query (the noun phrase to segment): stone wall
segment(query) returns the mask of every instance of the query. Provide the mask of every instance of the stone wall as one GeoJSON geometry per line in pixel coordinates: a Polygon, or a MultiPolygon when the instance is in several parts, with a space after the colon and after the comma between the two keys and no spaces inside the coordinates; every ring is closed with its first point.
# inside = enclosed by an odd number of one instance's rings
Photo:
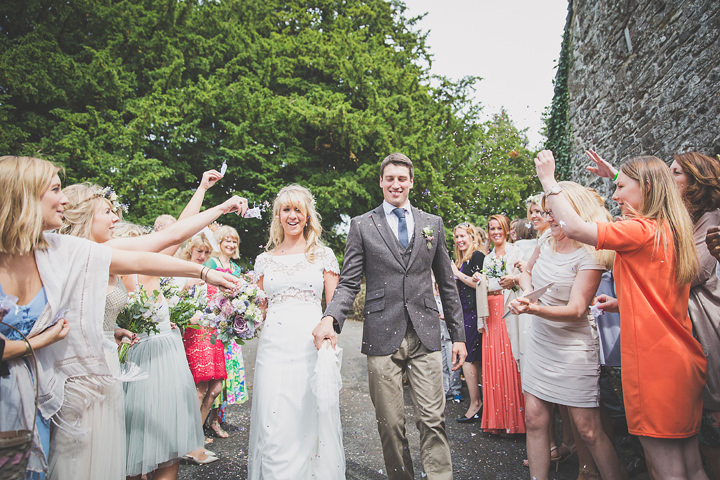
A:
{"type": "Polygon", "coordinates": [[[675,1],[657,0],[571,0],[569,26],[571,33],[570,70],[568,76],[569,105],[568,116],[573,139],[571,158],[575,180],[585,184],[594,184],[607,195],[610,182],[597,182],[595,178],[584,174],[584,169],[589,163],[583,153],[585,149],[592,148],[616,165],[630,157],[642,154],[655,155],[670,163],[674,153],[691,150],[714,155],[720,153],[720,0],[675,1]]]}

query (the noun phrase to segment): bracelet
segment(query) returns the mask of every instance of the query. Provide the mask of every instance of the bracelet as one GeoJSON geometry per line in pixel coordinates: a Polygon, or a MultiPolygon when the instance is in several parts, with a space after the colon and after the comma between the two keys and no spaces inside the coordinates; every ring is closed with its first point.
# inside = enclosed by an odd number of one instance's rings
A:
{"type": "Polygon", "coordinates": [[[612,180],[613,180],[614,183],[617,179],[619,175],[620,171],[619,168],[616,172],[616,173],[612,180]]]}
{"type": "Polygon", "coordinates": [[[204,265],[201,269],[200,276],[200,280],[206,282],[207,277],[207,273],[206,269],[209,270],[209,267],[205,266],[204,265]],[[205,274],[205,278],[203,278],[203,274],[205,274]]]}
{"type": "Polygon", "coordinates": [[[25,342],[26,348],[24,353],[23,356],[27,356],[31,355],[32,351],[32,350],[31,346],[28,340],[24,340],[25,342]]]}

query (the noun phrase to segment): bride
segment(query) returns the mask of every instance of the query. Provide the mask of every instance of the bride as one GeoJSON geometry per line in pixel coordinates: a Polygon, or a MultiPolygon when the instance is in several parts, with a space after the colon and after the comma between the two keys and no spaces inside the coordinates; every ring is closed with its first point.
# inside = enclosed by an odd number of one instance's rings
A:
{"type": "Polygon", "coordinates": [[[320,243],[321,228],[311,192],[298,184],[282,188],[274,202],[270,237],[265,252],[257,257],[255,267],[258,284],[267,294],[269,303],[265,324],[261,333],[257,353],[252,404],[248,464],[248,478],[252,480],[301,479],[320,478],[329,480],[345,478],[345,465],[339,416],[339,407],[335,406],[319,418],[322,406],[313,389],[313,376],[319,354],[313,343],[312,331],[322,313],[321,304],[323,289],[328,303],[339,281],[339,267],[333,252],[320,243]]]}

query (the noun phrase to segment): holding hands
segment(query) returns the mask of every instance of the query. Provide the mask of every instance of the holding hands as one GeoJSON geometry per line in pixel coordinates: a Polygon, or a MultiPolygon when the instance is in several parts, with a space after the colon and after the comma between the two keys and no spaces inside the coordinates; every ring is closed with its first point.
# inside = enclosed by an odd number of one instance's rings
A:
{"type": "Polygon", "coordinates": [[[312,332],[315,347],[319,350],[321,347],[324,340],[329,340],[333,348],[335,348],[337,344],[337,334],[334,329],[333,323],[335,319],[331,316],[324,316],[312,332]]]}

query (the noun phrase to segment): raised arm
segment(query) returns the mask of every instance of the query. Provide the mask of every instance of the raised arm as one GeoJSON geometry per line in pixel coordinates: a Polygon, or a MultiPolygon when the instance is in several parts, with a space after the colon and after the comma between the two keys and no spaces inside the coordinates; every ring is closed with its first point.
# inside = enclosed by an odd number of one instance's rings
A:
{"type": "Polygon", "coordinates": [[[614,179],[618,171],[612,165],[597,154],[594,150],[590,149],[590,150],[585,151],[586,154],[596,166],[588,166],[587,170],[601,177],[607,178],[614,179]]]}
{"type": "Polygon", "coordinates": [[[105,243],[110,247],[125,250],[149,252],[160,252],[167,248],[181,243],[195,234],[224,214],[235,212],[241,216],[247,209],[247,200],[240,197],[234,196],[223,203],[192,216],[176,222],[161,231],[138,237],[113,239],[105,243]]]}
{"type": "Polygon", "coordinates": [[[179,220],[190,217],[199,213],[203,203],[205,194],[222,176],[217,170],[210,170],[203,173],[200,184],[193,195],[190,200],[181,213],[179,217],[179,220]]]}
{"type": "Polygon", "coordinates": [[[586,222],[577,214],[568,201],[562,194],[555,194],[549,190],[560,188],[555,178],[555,161],[551,150],[543,150],[538,155],[535,161],[537,173],[546,195],[546,208],[552,211],[553,216],[558,222],[566,236],[579,242],[596,247],[598,242],[598,230],[596,223],[586,222]]]}

